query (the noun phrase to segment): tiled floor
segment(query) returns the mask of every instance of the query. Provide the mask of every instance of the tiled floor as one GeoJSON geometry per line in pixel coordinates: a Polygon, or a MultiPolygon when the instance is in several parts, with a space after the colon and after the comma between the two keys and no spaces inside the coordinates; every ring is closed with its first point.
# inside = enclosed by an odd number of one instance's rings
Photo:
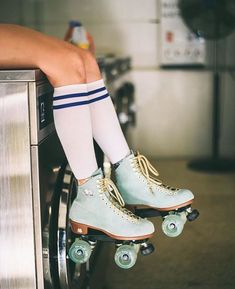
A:
{"type": "MultiPolygon", "coordinates": [[[[156,250],[152,255],[145,257],[139,256],[137,263],[134,268],[127,270],[120,269],[111,261],[107,274],[107,289],[192,289],[196,288],[201,289],[235,289],[235,173],[219,174],[209,174],[196,172],[188,170],[185,161],[176,161],[164,160],[157,162],[152,162],[159,171],[161,179],[166,183],[173,186],[190,188],[196,194],[196,201],[194,206],[200,210],[200,218],[193,223],[187,223],[182,235],[177,238],[170,238],[165,236],[161,230],[161,221],[159,217],[153,220],[156,226],[157,232],[153,240],[156,250]]],[[[113,258],[113,251],[110,257],[113,258]]]]}

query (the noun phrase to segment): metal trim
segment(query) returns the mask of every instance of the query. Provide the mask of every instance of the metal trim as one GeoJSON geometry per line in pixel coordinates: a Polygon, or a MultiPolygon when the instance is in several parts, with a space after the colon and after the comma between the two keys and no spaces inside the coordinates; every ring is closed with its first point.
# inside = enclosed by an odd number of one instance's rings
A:
{"type": "Polygon", "coordinates": [[[33,194],[32,192],[33,206],[34,230],[35,255],[36,268],[37,268],[36,272],[37,288],[40,289],[44,288],[44,284],[43,261],[42,255],[43,255],[42,245],[41,218],[40,194],[39,172],[38,146],[31,146],[31,166],[33,169],[32,173],[31,171],[32,178],[33,194]]]}
{"type": "Polygon", "coordinates": [[[15,70],[0,70],[0,82],[18,82],[25,81],[23,82],[37,81],[41,80],[46,79],[46,77],[44,73],[40,70],[39,69],[25,70],[17,70],[13,69],[15,70]]]}

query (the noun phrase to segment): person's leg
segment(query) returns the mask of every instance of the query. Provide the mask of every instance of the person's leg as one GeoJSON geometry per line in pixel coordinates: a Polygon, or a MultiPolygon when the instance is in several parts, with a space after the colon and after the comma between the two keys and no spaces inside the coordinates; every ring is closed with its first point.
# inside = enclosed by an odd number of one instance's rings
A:
{"type": "Polygon", "coordinates": [[[75,47],[65,42],[29,29],[13,25],[0,25],[0,68],[33,68],[38,67],[44,72],[55,89],[53,102],[55,126],[71,168],[77,179],[89,178],[84,184],[78,186],[78,194],[72,205],[69,215],[74,232],[86,234],[88,226],[98,229],[115,238],[129,240],[146,238],[151,237],[154,231],[154,227],[152,223],[148,221],[137,217],[123,208],[124,204],[123,200],[116,188],[110,180],[104,178],[101,170],[96,170],[97,166],[94,152],[89,102],[86,82],[87,80],[86,69],[91,80],[91,73],[100,73],[97,69],[93,71],[93,66],[91,65],[91,70],[85,68],[84,61],[80,51],[75,47]]]}
{"type": "Polygon", "coordinates": [[[57,133],[60,139],[71,167],[77,179],[81,179],[89,177],[97,168],[96,160],[93,145],[93,140],[90,115],[89,107],[86,105],[62,108],[75,98],[65,98],[72,94],[85,94],[85,96],[77,97],[81,103],[83,101],[88,101],[86,82],[86,74],[83,60],[78,51],[73,45],[30,29],[24,27],[13,25],[0,25],[0,48],[2,52],[0,54],[0,68],[28,68],[39,67],[47,76],[52,85],[55,87],[53,104],[54,106],[54,117],[57,133]]]}
{"type": "Polygon", "coordinates": [[[90,52],[80,49],[81,55],[83,58],[86,72],[87,82],[87,87],[89,96],[92,125],[93,136],[96,141],[99,145],[105,154],[113,164],[121,160],[130,154],[130,150],[121,128],[114,106],[107,90],[104,82],[101,76],[99,68],[96,61],[94,57],[90,52]]]}
{"type": "Polygon", "coordinates": [[[55,87],[72,84],[86,83],[86,78],[83,60],[80,56],[77,49],[71,44],[50,36],[45,35],[41,33],[28,28],[16,25],[0,24],[0,65],[1,69],[8,68],[32,68],[37,67],[41,69],[47,76],[52,85],[55,87]]]}
{"type": "Polygon", "coordinates": [[[87,85],[90,103],[92,125],[93,135],[97,142],[116,168],[115,173],[117,182],[117,186],[121,193],[126,203],[131,205],[142,204],[162,210],[172,208],[178,208],[190,204],[194,198],[193,194],[189,190],[181,189],[176,189],[163,185],[161,181],[155,179],[158,174],[145,157],[141,155],[135,155],[131,153],[121,129],[114,107],[106,89],[104,82],[101,78],[97,64],[93,56],[88,52],[81,50],[81,56],[83,57],[87,79],[87,85]]]}
{"type": "MultiPolygon", "coordinates": [[[[100,102],[100,96],[107,94],[106,90],[96,93],[97,89],[104,88],[104,84],[96,61],[90,52],[80,49],[66,42],[60,40],[29,29],[14,25],[0,25],[0,43],[2,51],[8,51],[0,54],[0,63],[2,68],[19,67],[39,67],[47,76],[52,85],[55,87],[55,96],[54,107],[55,123],[57,127],[58,135],[62,135],[64,146],[70,163],[72,167],[78,167],[74,163],[80,163],[84,164],[84,158],[88,154],[83,154],[78,158],[72,153],[71,158],[69,152],[74,152],[78,142],[69,142],[69,136],[74,128],[73,123],[84,123],[84,117],[88,118],[88,106],[77,106],[70,110],[68,108],[70,102],[76,103],[75,98],[67,96],[78,93],[76,99],[80,102],[88,101],[87,96],[79,97],[79,93],[85,93],[85,86],[72,86],[67,88],[66,86],[72,84],[81,84],[88,83],[87,87],[89,95],[91,116],[93,131],[93,135],[97,142],[105,153],[113,163],[119,161],[129,153],[129,148],[121,130],[111,99],[108,97],[100,102]],[[77,109],[82,111],[77,121],[73,115],[77,109]],[[62,105],[67,106],[67,110],[63,109],[62,105]],[[66,118],[66,123],[62,120],[66,118]],[[67,125],[66,129],[63,128],[67,125]]],[[[82,126],[87,133],[77,131],[77,133],[86,144],[88,140],[91,144],[91,132],[91,127],[82,126]]],[[[94,149],[90,144],[87,148],[89,155],[93,155],[91,161],[88,157],[88,163],[92,163],[92,168],[95,168],[94,161],[94,155],[89,152],[94,149]]],[[[88,177],[88,172],[79,175],[79,170],[75,168],[75,175],[79,178],[84,178],[88,177]]],[[[80,152],[84,151],[81,147],[80,152]]],[[[91,168],[89,171],[91,176],[91,168]]]]}

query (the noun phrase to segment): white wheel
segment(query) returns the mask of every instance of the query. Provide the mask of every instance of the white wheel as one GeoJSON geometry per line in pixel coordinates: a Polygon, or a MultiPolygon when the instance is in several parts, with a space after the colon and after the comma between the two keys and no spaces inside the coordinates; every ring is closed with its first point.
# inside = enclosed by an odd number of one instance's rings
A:
{"type": "Polygon", "coordinates": [[[167,215],[164,219],[163,223],[162,224],[162,229],[166,236],[167,235],[169,237],[175,237],[179,236],[182,232],[184,227],[184,223],[185,223],[183,219],[182,219],[180,215],[173,214],[175,215],[167,215]]]}
{"type": "Polygon", "coordinates": [[[90,257],[92,250],[92,249],[89,243],[83,240],[76,240],[72,245],[69,250],[69,256],[73,262],[81,264],[87,262],[90,257]]]}
{"type": "Polygon", "coordinates": [[[135,247],[131,245],[121,245],[117,250],[115,254],[115,261],[117,265],[121,268],[126,269],[128,269],[134,266],[136,262],[137,258],[137,253],[135,247]]]}

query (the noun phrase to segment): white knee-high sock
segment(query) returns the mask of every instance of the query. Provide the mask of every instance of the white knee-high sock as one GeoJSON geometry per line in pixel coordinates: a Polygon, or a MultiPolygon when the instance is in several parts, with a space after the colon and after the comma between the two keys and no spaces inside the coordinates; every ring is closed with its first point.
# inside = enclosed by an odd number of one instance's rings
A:
{"type": "Polygon", "coordinates": [[[87,84],[79,84],[77,85],[71,85],[60,87],[54,89],[53,104],[53,111],[56,130],[62,145],[71,168],[74,174],[77,179],[82,179],[90,177],[97,168],[96,158],[93,145],[93,141],[91,119],[87,89],[87,84]]]}
{"type": "Polygon", "coordinates": [[[119,161],[129,154],[130,150],[124,136],[122,131],[111,99],[105,87],[103,79],[93,82],[87,84],[87,88],[89,97],[90,104],[89,105],[91,113],[92,127],[93,135],[96,141],[99,145],[105,154],[109,159],[111,163],[115,163],[119,161]]]}

